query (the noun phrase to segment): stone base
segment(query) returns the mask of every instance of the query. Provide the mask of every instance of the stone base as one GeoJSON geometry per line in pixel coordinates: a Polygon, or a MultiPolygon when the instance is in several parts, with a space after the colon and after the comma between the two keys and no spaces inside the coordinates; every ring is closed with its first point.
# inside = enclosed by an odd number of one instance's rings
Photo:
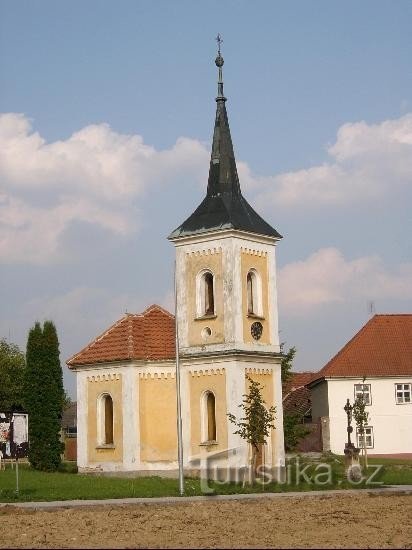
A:
{"type": "Polygon", "coordinates": [[[360,449],[351,444],[346,443],[344,451],[345,459],[345,467],[346,477],[351,481],[359,481],[362,476],[362,472],[359,460],[359,455],[360,449]]]}

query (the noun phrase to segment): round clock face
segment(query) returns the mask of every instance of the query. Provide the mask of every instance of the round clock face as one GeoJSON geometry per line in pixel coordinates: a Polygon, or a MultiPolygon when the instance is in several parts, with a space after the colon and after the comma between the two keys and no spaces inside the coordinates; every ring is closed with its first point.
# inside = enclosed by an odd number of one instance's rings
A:
{"type": "Polygon", "coordinates": [[[263,330],[263,327],[261,323],[259,322],[254,322],[251,326],[251,333],[252,337],[256,340],[258,340],[261,338],[263,330]]]}

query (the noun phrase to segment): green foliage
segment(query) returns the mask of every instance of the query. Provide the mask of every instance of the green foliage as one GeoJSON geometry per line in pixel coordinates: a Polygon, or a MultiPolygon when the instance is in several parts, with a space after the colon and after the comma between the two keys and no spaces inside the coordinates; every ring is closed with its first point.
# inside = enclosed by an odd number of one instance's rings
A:
{"type": "Polygon", "coordinates": [[[293,360],[295,356],[296,352],[296,348],[292,346],[287,353],[283,355],[281,362],[281,380],[283,386],[292,376],[292,372],[291,372],[293,364],[293,360]]]}
{"type": "Polygon", "coordinates": [[[52,321],[46,321],[42,329],[38,321],[30,331],[27,343],[25,389],[25,399],[26,409],[29,415],[29,460],[32,466],[36,469],[48,471],[56,471],[60,465],[63,446],[60,439],[61,420],[64,402],[64,395],[61,366],[59,356],[59,346],[56,329],[52,321]]]}
{"type": "Polygon", "coordinates": [[[302,419],[301,415],[297,414],[290,414],[284,413],[283,420],[284,434],[285,450],[290,451],[294,450],[301,439],[305,437],[310,432],[304,424],[302,424],[302,419]]]}
{"type": "MultiPolygon", "coordinates": [[[[285,449],[287,451],[291,451],[295,449],[299,441],[307,435],[309,431],[302,423],[302,416],[298,414],[288,414],[284,411],[283,421],[285,449]]],[[[296,347],[291,347],[287,353],[283,357],[281,363],[281,374],[282,386],[284,387],[293,375],[292,371],[293,365],[293,360],[296,354],[296,347]]]]}
{"type": "Polygon", "coordinates": [[[364,397],[361,395],[356,398],[353,405],[352,414],[354,419],[360,435],[364,435],[364,429],[368,422],[369,413],[365,410],[366,404],[364,397]]]}
{"type": "Polygon", "coordinates": [[[239,435],[250,444],[255,451],[259,452],[259,446],[266,443],[266,439],[269,435],[271,429],[275,429],[274,423],[276,410],[274,406],[266,409],[264,400],[261,394],[262,385],[252,379],[248,376],[245,377],[249,382],[249,392],[243,396],[244,398],[242,404],[238,405],[244,410],[244,416],[239,420],[231,413],[228,414],[229,421],[239,428],[233,433],[239,435]]]}
{"type": "Polygon", "coordinates": [[[23,388],[24,382],[25,360],[24,355],[20,350],[17,345],[7,342],[4,338],[0,342],[0,412],[22,409],[24,408],[24,393],[23,388]]]}
{"type": "Polygon", "coordinates": [[[63,405],[63,411],[67,410],[73,403],[73,402],[68,394],[64,390],[63,405]]]}

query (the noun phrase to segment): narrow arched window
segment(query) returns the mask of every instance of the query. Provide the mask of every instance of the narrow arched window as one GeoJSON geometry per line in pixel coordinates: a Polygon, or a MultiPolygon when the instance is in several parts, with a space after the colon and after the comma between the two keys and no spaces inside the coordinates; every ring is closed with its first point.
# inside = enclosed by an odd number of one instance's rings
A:
{"type": "Polygon", "coordinates": [[[211,392],[207,392],[206,397],[206,409],[207,429],[206,434],[207,432],[207,441],[216,441],[216,420],[215,399],[215,395],[211,392]]]}
{"type": "Polygon", "coordinates": [[[204,314],[209,315],[214,315],[214,296],[213,281],[213,277],[212,273],[208,272],[204,276],[204,286],[205,298],[204,296],[205,309],[204,314]]]}
{"type": "Polygon", "coordinates": [[[246,288],[247,286],[247,311],[248,315],[253,315],[262,316],[262,295],[261,280],[256,270],[251,268],[247,275],[246,288]]]}
{"type": "Polygon", "coordinates": [[[100,397],[99,403],[99,444],[106,445],[114,445],[114,431],[113,402],[112,398],[109,394],[105,394],[100,397]]]}
{"type": "Polygon", "coordinates": [[[254,290],[253,286],[253,277],[251,272],[249,272],[247,276],[247,304],[248,314],[253,313],[254,313],[254,309],[253,290],[254,290]]]}
{"type": "Polygon", "coordinates": [[[113,444],[114,440],[113,435],[113,401],[110,395],[106,395],[105,398],[105,406],[104,404],[105,409],[104,414],[105,412],[105,425],[104,423],[105,431],[105,444],[113,444]]]}
{"type": "Polygon", "coordinates": [[[215,315],[214,283],[214,276],[212,272],[208,270],[203,270],[197,275],[196,282],[196,299],[197,317],[201,317],[209,315],[215,315]]]}

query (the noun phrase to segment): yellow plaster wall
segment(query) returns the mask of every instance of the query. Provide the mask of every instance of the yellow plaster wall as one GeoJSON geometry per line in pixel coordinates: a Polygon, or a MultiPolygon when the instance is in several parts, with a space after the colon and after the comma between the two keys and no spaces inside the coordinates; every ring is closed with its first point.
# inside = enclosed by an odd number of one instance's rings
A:
{"type": "Polygon", "coordinates": [[[141,460],[149,462],[152,461],[177,461],[176,411],[176,384],[175,379],[169,376],[160,378],[155,377],[141,378],[139,381],[139,397],[140,405],[139,409],[141,442],[141,460]]]}
{"type": "MultiPolygon", "coordinates": [[[[257,382],[263,386],[261,394],[268,408],[274,404],[273,378],[273,374],[271,372],[267,374],[260,374],[251,372],[247,375],[254,381],[257,382]]],[[[250,383],[246,378],[245,380],[245,389],[246,393],[248,392],[250,383]]]]}
{"type": "MultiPolygon", "coordinates": [[[[248,375],[251,379],[261,384],[263,387],[261,391],[262,396],[265,402],[266,407],[269,408],[273,405],[275,405],[275,398],[273,384],[273,373],[261,374],[250,372],[249,371],[248,375]]],[[[271,435],[272,448],[275,442],[276,434],[276,430],[271,430],[271,435]]],[[[250,382],[245,378],[245,392],[247,395],[249,388],[250,382]]],[[[276,398],[281,399],[281,388],[279,388],[279,394],[276,398]]],[[[278,410],[275,414],[276,418],[278,415],[278,410]]]]}
{"type": "Polygon", "coordinates": [[[226,376],[224,372],[213,374],[199,374],[190,375],[189,383],[190,393],[191,421],[191,449],[193,454],[196,455],[200,453],[201,433],[201,400],[202,396],[205,391],[212,391],[215,396],[216,418],[216,430],[217,444],[206,448],[208,450],[214,452],[227,449],[227,432],[228,428],[227,423],[226,386],[226,376]]]}
{"type": "Polygon", "coordinates": [[[251,335],[251,325],[257,320],[262,323],[263,328],[262,337],[257,341],[268,345],[270,342],[269,312],[268,305],[268,266],[267,255],[263,253],[260,255],[242,250],[241,255],[242,291],[243,336],[246,343],[255,343],[257,342],[251,335]],[[247,274],[253,267],[261,278],[262,288],[262,314],[263,319],[249,316],[247,310],[247,274]]]}
{"type": "Polygon", "coordinates": [[[118,462],[123,460],[123,429],[122,406],[122,378],[120,373],[113,379],[109,374],[108,379],[98,376],[88,380],[88,458],[89,462],[118,462]],[[107,393],[111,395],[113,402],[113,421],[114,427],[113,434],[114,444],[113,448],[99,448],[97,422],[97,407],[98,399],[103,393],[107,393]]]}
{"type": "Polygon", "coordinates": [[[188,299],[188,341],[190,346],[195,346],[207,344],[224,343],[224,322],[222,260],[222,254],[221,250],[211,252],[206,250],[200,253],[191,253],[186,255],[186,283],[188,299]],[[213,273],[215,280],[215,287],[214,300],[216,317],[212,318],[196,319],[196,280],[198,273],[204,269],[208,269],[213,273]],[[205,327],[209,327],[213,333],[205,341],[200,334],[205,327]]]}

